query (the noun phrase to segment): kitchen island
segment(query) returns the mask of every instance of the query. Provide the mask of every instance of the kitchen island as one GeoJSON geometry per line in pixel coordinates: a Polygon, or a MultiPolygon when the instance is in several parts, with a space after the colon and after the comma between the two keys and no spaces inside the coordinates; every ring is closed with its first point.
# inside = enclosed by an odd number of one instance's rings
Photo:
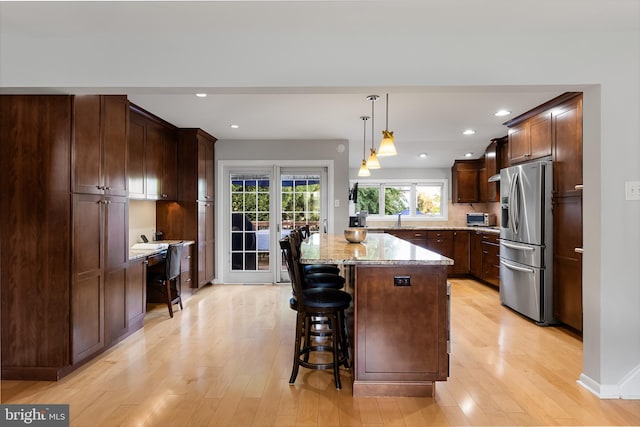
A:
{"type": "Polygon", "coordinates": [[[447,276],[447,266],[454,263],[451,259],[386,233],[369,233],[363,243],[348,243],[342,235],[315,234],[302,244],[301,263],[328,263],[341,265],[346,279],[346,290],[353,295],[353,310],[349,318],[353,349],[353,395],[358,396],[434,396],[435,381],[446,381],[449,374],[449,306],[447,276]]]}

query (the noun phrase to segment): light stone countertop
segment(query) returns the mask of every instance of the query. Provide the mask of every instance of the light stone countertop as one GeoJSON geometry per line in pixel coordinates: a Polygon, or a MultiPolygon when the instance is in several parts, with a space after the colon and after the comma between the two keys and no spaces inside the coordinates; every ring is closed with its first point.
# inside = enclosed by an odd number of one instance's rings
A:
{"type": "MultiPolygon", "coordinates": [[[[150,249],[135,249],[129,248],[129,261],[133,261],[142,258],[144,258],[158,254],[166,250],[166,248],[150,249]]],[[[167,245],[181,242],[181,240],[164,240],[160,241],[149,242],[155,244],[167,244],[167,245]]],[[[195,244],[195,241],[189,240],[183,240],[184,247],[186,246],[195,244]]]]}
{"type": "Polygon", "coordinates": [[[306,241],[302,243],[301,252],[301,262],[307,264],[320,263],[353,265],[357,264],[378,265],[453,265],[453,260],[429,250],[418,246],[389,234],[381,232],[369,232],[364,242],[360,243],[348,243],[342,234],[314,234],[306,241]]]}
{"type": "Polygon", "coordinates": [[[411,231],[450,230],[454,231],[458,230],[467,231],[478,231],[499,234],[500,232],[500,228],[496,226],[489,227],[475,226],[399,226],[401,227],[393,226],[366,226],[367,229],[373,232],[400,231],[411,231]]]}

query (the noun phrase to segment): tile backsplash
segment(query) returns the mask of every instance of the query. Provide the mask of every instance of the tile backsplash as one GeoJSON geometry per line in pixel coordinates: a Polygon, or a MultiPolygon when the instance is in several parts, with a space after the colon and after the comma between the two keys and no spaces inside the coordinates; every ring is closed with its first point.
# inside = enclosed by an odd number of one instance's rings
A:
{"type": "MultiPolygon", "coordinates": [[[[494,213],[498,219],[500,212],[500,204],[496,202],[494,203],[449,203],[448,208],[448,221],[428,221],[412,220],[403,224],[407,225],[416,226],[436,227],[440,226],[447,227],[451,227],[466,226],[466,213],[475,212],[494,213]]],[[[395,225],[397,221],[375,221],[368,218],[367,223],[368,226],[379,226],[386,227],[395,225]]]]}

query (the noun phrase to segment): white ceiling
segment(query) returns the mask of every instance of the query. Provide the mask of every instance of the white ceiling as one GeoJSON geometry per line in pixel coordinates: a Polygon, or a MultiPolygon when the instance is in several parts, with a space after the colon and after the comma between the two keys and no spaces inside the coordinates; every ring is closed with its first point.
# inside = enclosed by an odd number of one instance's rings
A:
{"type": "MultiPolygon", "coordinates": [[[[503,43],[519,31],[577,32],[586,27],[607,31],[638,27],[637,19],[626,12],[637,10],[633,0],[540,0],[531,3],[508,0],[428,0],[358,1],[101,2],[0,2],[0,76],[1,93],[127,93],[131,101],[179,127],[200,127],[221,140],[258,140],[343,139],[349,141],[349,167],[358,168],[363,156],[363,125],[360,116],[371,115],[370,93],[382,96],[375,104],[375,141],[378,145],[385,120],[385,93],[389,93],[389,129],[394,131],[399,156],[381,159],[384,168],[449,167],[467,151],[479,158],[491,139],[507,134],[503,122],[567,91],[578,91],[585,87],[573,82],[543,86],[527,86],[508,73],[507,60],[495,66],[501,77],[491,77],[491,62],[482,68],[478,81],[496,81],[490,85],[468,86],[437,84],[426,86],[414,82],[464,81],[465,70],[458,58],[447,51],[466,51],[460,43],[473,41],[473,31],[482,31],[487,38],[498,42],[485,53],[469,46],[469,60],[478,63],[490,54],[501,60],[511,54],[503,43]],[[448,60],[417,68],[415,59],[428,53],[448,60]],[[512,111],[508,117],[496,117],[492,114],[500,108],[512,111]],[[119,57],[103,58],[111,48],[119,57]],[[387,21],[392,24],[391,31],[380,31],[387,21]],[[468,128],[477,131],[468,137],[461,133],[468,128]],[[206,98],[196,98],[196,91],[209,93],[206,98]],[[345,50],[327,54],[326,47],[345,50]],[[418,158],[419,153],[428,153],[427,159],[418,158]],[[372,72],[362,73],[363,65],[372,72]]],[[[370,120],[365,143],[371,145],[370,120]]]]}
{"type": "Polygon", "coordinates": [[[286,93],[210,94],[205,98],[199,98],[192,94],[141,94],[129,93],[130,100],[179,127],[201,127],[221,140],[344,139],[349,141],[349,163],[352,168],[358,167],[363,157],[363,147],[365,142],[367,157],[371,143],[371,118],[367,123],[365,140],[362,116],[371,116],[371,103],[366,95],[375,94],[382,96],[374,105],[375,132],[373,144],[378,147],[385,124],[385,90],[389,91],[389,130],[393,130],[399,156],[380,158],[383,167],[399,168],[450,167],[455,159],[462,159],[467,152],[473,152],[475,157],[480,157],[491,139],[506,135],[507,129],[502,123],[562,93],[565,89],[540,88],[525,90],[502,88],[482,89],[478,88],[420,89],[378,88],[369,90],[351,90],[347,93],[286,93]],[[509,109],[513,114],[505,117],[495,117],[493,113],[500,109],[509,109]],[[462,135],[467,128],[477,131],[474,135],[462,135]],[[426,160],[417,156],[421,153],[428,153],[426,160]],[[238,124],[238,129],[231,128],[230,124],[238,124]]]}

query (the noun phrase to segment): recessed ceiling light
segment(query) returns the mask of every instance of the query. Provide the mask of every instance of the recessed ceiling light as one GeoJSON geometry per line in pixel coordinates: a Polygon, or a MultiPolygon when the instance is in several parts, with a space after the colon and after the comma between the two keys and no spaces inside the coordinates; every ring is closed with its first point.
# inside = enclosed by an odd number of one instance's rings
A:
{"type": "Polygon", "coordinates": [[[468,129],[463,132],[464,135],[472,135],[476,133],[475,130],[471,129],[468,129]]]}
{"type": "Polygon", "coordinates": [[[468,152],[463,155],[466,157],[472,157],[473,155],[473,153],[472,152],[468,152]]]}
{"type": "Polygon", "coordinates": [[[207,96],[207,94],[205,93],[196,93],[196,96],[199,97],[203,98],[207,96]]]}
{"type": "Polygon", "coordinates": [[[428,156],[428,154],[426,153],[420,153],[419,156],[421,158],[427,158],[428,156]]]}
{"type": "Polygon", "coordinates": [[[504,110],[499,110],[494,113],[494,115],[499,117],[503,116],[507,116],[507,115],[511,114],[511,111],[506,110],[502,109],[504,110]]]}
{"type": "Polygon", "coordinates": [[[238,129],[239,127],[239,125],[235,124],[231,124],[230,127],[234,129],[238,129]]]}

